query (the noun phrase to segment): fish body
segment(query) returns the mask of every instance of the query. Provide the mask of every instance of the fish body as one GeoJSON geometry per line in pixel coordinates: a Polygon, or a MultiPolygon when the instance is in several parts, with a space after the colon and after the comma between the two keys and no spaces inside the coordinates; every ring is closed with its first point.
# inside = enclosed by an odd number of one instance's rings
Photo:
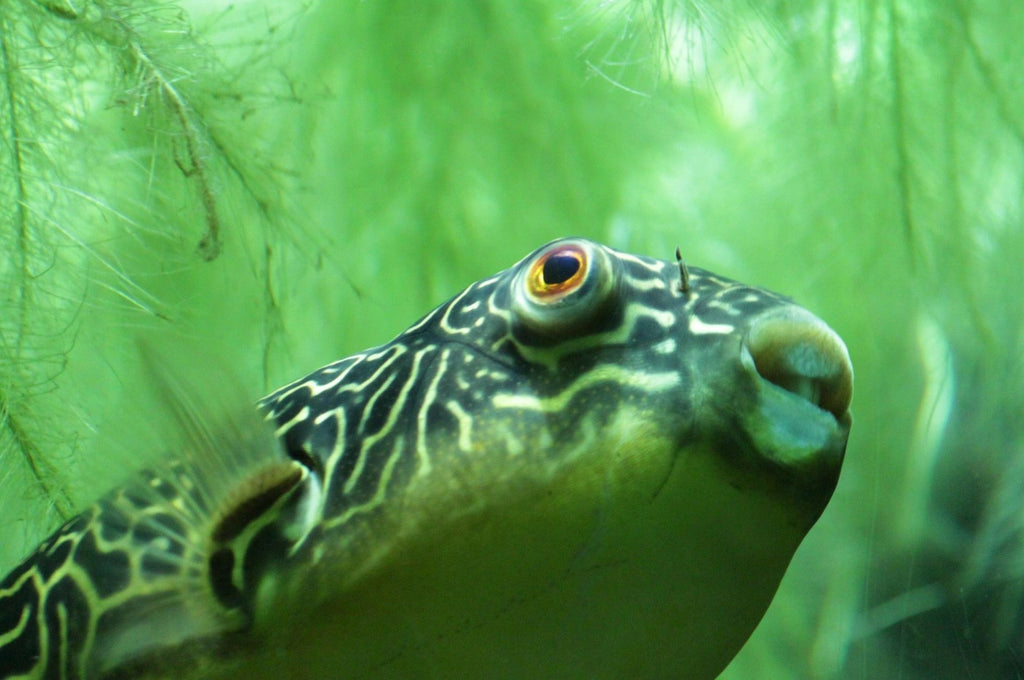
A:
{"type": "Polygon", "coordinates": [[[194,678],[714,678],[740,648],[765,612],[796,548],[822,512],[836,485],[851,424],[852,369],[846,347],[827,325],[785,297],[674,262],[629,255],[583,239],[563,239],[544,246],[503,272],[473,284],[386,344],[338,360],[274,392],[258,404],[274,432],[207,437],[204,455],[186,457],[179,474],[148,473],[68,524],[0,584],[0,677],[194,678]],[[140,558],[147,550],[180,556],[180,567],[156,573],[140,558]],[[107,528],[109,509],[127,499],[119,533],[107,528]],[[140,607],[139,594],[156,582],[169,593],[140,607]],[[119,579],[99,589],[114,563],[130,565],[119,579]],[[103,621],[116,597],[127,603],[103,621]]]}

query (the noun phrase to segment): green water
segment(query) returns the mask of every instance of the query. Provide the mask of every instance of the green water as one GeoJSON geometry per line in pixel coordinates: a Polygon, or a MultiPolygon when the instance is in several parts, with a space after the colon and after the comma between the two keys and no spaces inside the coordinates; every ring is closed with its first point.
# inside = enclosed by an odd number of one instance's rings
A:
{"type": "Polygon", "coordinates": [[[856,366],[855,424],[842,479],[831,505],[803,545],[765,621],[724,678],[1013,678],[1024,674],[1022,508],[1024,340],[1022,193],[1024,186],[1023,4],[997,0],[778,2],[459,0],[332,2],[151,3],[51,1],[0,4],[0,495],[0,566],[9,567],[68,515],[174,441],[144,355],[181,367],[223,365],[251,399],[323,363],[386,340],[441,300],[556,236],[582,235],[631,251],[670,259],[677,244],[691,264],[792,295],[844,336],[856,366]]]}

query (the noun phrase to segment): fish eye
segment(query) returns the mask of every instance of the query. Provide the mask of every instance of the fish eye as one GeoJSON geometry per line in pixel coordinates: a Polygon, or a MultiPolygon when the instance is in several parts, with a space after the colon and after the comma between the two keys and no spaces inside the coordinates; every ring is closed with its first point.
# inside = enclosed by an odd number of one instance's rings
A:
{"type": "Polygon", "coordinates": [[[565,295],[577,289],[586,279],[588,262],[587,253],[578,246],[572,244],[561,247],[552,248],[535,259],[530,267],[526,282],[528,293],[539,302],[543,303],[565,295]]]}
{"type": "Polygon", "coordinates": [[[612,295],[615,278],[615,264],[603,248],[586,240],[568,239],[550,244],[538,250],[523,262],[514,282],[513,309],[518,320],[534,331],[546,335],[579,332],[587,324],[600,316],[612,295]]]}

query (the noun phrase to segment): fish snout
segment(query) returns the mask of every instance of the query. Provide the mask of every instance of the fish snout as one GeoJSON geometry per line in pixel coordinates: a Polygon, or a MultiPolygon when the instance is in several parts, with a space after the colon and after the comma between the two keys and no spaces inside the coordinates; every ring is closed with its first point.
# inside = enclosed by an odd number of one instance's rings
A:
{"type": "Polygon", "coordinates": [[[847,348],[839,336],[822,320],[800,307],[791,305],[769,312],[754,320],[748,330],[745,343],[757,372],[762,378],[787,391],[799,396],[820,409],[830,412],[838,421],[847,420],[853,392],[853,368],[847,348]]]}

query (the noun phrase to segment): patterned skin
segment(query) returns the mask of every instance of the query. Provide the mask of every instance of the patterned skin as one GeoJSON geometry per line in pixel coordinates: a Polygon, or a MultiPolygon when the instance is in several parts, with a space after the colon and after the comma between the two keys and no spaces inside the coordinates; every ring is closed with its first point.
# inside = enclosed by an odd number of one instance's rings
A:
{"type": "Polygon", "coordinates": [[[624,254],[580,238],[548,243],[504,272],[473,284],[386,344],[329,364],[260,401],[275,436],[249,424],[221,427],[165,468],[146,472],[69,522],[0,583],[0,677],[64,678],[264,677],[411,678],[714,678],[757,625],[800,541],[820,515],[835,489],[851,423],[852,369],[844,343],[824,323],[786,298],[681,264],[624,254]]]}

